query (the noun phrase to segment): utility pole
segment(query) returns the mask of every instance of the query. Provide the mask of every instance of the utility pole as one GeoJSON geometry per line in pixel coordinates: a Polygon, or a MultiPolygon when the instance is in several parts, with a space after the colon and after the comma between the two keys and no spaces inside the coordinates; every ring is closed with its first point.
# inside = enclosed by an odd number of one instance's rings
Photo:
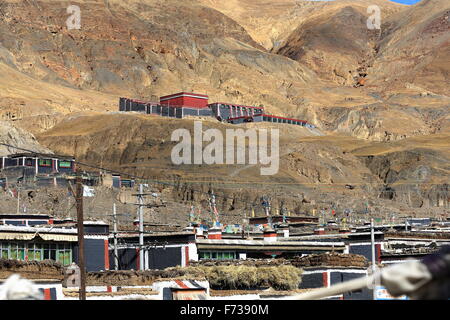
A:
{"type": "Polygon", "coordinates": [[[115,270],[118,270],[118,263],[119,265],[118,256],[117,237],[117,220],[116,209],[116,205],[114,202],[113,207],[113,225],[114,243],[114,260],[115,270]]]}
{"type": "MultiPolygon", "coordinates": [[[[372,275],[375,275],[376,270],[375,251],[375,246],[374,227],[374,220],[375,219],[371,218],[371,244],[372,262],[372,275]]],[[[376,291],[375,282],[373,284],[373,300],[376,300],[376,291]]],[[[374,276],[374,281],[375,281],[375,277],[374,276]]]]}
{"type": "Polygon", "coordinates": [[[144,270],[145,269],[144,254],[144,237],[143,208],[144,204],[143,193],[143,184],[140,184],[139,187],[138,201],[139,209],[138,207],[139,217],[139,245],[140,249],[139,252],[140,270],[144,270]]]}
{"type": "Polygon", "coordinates": [[[144,195],[152,195],[154,194],[143,193],[143,186],[142,182],[139,186],[139,193],[132,195],[137,196],[138,202],[136,205],[138,206],[138,210],[139,232],[139,258],[140,270],[145,270],[145,266],[144,243],[144,219],[143,215],[144,215],[143,209],[145,205],[149,208],[165,206],[164,204],[152,204],[150,203],[146,205],[144,203],[144,195]]]}
{"type": "Polygon", "coordinates": [[[83,190],[82,179],[81,175],[77,175],[76,181],[77,185],[76,191],[77,215],[77,220],[78,242],[79,247],[78,250],[78,262],[80,270],[80,277],[79,300],[86,300],[86,283],[84,247],[84,228],[83,205],[83,190]]]}
{"type": "Polygon", "coordinates": [[[17,188],[17,214],[21,213],[20,212],[20,188],[18,183],[17,188]]]}
{"type": "Polygon", "coordinates": [[[243,223],[242,227],[241,234],[242,239],[245,239],[245,234],[247,222],[247,217],[246,210],[244,210],[244,216],[243,223]]]}

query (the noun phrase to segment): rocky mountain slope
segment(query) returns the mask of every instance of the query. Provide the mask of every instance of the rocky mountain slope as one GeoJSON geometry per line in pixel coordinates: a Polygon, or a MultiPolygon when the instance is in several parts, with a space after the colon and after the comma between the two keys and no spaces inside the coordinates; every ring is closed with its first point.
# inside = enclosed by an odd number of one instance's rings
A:
{"type": "MultiPolygon", "coordinates": [[[[450,207],[448,185],[450,170],[449,23],[450,6],[446,0],[423,0],[415,6],[405,6],[382,0],[346,0],[326,1],[276,0],[272,1],[240,0],[221,1],[211,0],[86,0],[77,2],[81,12],[81,30],[66,27],[68,1],[56,0],[27,1],[5,0],[0,3],[0,117],[35,136],[41,144],[58,153],[74,154],[78,159],[139,175],[177,183],[173,193],[174,200],[205,201],[204,197],[193,196],[190,190],[216,188],[229,195],[221,208],[231,211],[259,201],[259,195],[269,193],[298,212],[331,207],[331,202],[340,207],[361,208],[363,202],[370,200],[380,212],[441,209],[450,207]],[[281,128],[281,169],[275,177],[261,177],[258,166],[174,166],[170,160],[170,133],[181,126],[192,130],[192,120],[176,120],[117,113],[119,96],[151,100],[178,91],[191,91],[208,94],[211,100],[263,106],[271,113],[306,119],[319,128],[315,133],[303,128],[281,128]],[[369,5],[378,5],[381,10],[381,30],[367,30],[369,5]],[[351,191],[345,184],[359,186],[351,191]]],[[[222,130],[235,127],[205,120],[205,126],[222,130]]],[[[15,137],[30,137],[27,133],[18,132],[15,137]]]]}
{"type": "Polygon", "coordinates": [[[6,146],[1,144],[4,144],[34,151],[34,152],[51,153],[53,152],[51,150],[39,144],[35,137],[35,136],[21,128],[16,127],[12,123],[5,121],[0,121],[0,152],[0,156],[4,156],[8,155],[12,153],[22,153],[23,151],[12,147],[6,146]]]}

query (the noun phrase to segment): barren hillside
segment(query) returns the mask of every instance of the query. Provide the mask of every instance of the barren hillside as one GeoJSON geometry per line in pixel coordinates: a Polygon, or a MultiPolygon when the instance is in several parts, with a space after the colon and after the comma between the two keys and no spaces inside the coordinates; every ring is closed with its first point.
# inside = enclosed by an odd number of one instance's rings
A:
{"type": "MultiPolygon", "coordinates": [[[[173,199],[203,201],[192,196],[192,187],[208,190],[212,184],[230,196],[222,208],[231,211],[250,202],[258,202],[259,196],[268,193],[302,212],[331,206],[359,208],[369,199],[380,212],[417,210],[423,212],[449,209],[450,154],[449,33],[449,3],[445,0],[423,0],[415,6],[400,5],[384,0],[338,0],[334,1],[266,0],[85,0],[76,2],[81,10],[81,30],[66,27],[68,0],[5,0],[0,3],[0,110],[4,131],[16,131],[9,141],[31,145],[33,133],[42,145],[58,153],[73,154],[80,160],[164,181],[177,182],[173,199]],[[192,120],[178,120],[117,113],[119,96],[149,100],[178,91],[190,91],[209,94],[210,100],[264,106],[269,113],[304,119],[317,126],[316,132],[303,128],[280,127],[281,150],[280,171],[275,177],[259,176],[259,166],[236,165],[230,166],[187,165],[175,167],[170,160],[170,133],[180,126],[192,130],[192,120]],[[381,10],[381,30],[368,30],[367,23],[369,5],[378,5],[381,10]],[[354,189],[345,188],[346,183],[358,187],[354,189]]],[[[206,119],[203,126],[222,130],[235,127],[206,119]]]]}

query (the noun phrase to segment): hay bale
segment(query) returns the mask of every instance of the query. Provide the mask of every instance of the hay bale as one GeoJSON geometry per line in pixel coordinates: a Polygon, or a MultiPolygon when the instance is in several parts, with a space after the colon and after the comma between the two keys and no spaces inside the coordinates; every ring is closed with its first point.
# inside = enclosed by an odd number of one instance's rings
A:
{"type": "Polygon", "coordinates": [[[289,290],[298,288],[301,278],[301,270],[295,267],[287,265],[275,266],[263,266],[259,267],[255,266],[238,265],[214,266],[192,266],[184,268],[187,272],[186,276],[192,275],[199,276],[203,276],[209,281],[211,288],[226,290],[236,290],[243,289],[248,290],[263,287],[271,287],[277,290],[289,290]]]}
{"type": "Polygon", "coordinates": [[[277,290],[290,290],[297,289],[301,281],[301,269],[292,266],[286,265],[274,267],[261,267],[257,268],[258,277],[261,284],[265,283],[269,286],[277,290]]]}

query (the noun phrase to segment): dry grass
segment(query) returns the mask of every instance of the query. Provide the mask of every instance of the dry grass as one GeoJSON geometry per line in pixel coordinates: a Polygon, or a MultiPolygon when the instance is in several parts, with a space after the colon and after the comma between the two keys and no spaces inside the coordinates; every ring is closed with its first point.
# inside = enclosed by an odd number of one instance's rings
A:
{"type": "Polygon", "coordinates": [[[263,287],[271,287],[277,290],[290,290],[298,288],[301,278],[301,269],[291,266],[286,265],[278,266],[267,266],[263,267],[247,266],[242,265],[240,266],[199,266],[186,268],[187,274],[204,275],[209,282],[211,287],[215,289],[233,290],[238,289],[251,289],[263,287]]]}
{"type": "Polygon", "coordinates": [[[18,274],[25,278],[30,279],[58,279],[62,280],[64,276],[63,273],[63,266],[58,262],[52,260],[34,261],[24,261],[9,259],[0,259],[0,279],[5,279],[14,274],[18,274]]]}

